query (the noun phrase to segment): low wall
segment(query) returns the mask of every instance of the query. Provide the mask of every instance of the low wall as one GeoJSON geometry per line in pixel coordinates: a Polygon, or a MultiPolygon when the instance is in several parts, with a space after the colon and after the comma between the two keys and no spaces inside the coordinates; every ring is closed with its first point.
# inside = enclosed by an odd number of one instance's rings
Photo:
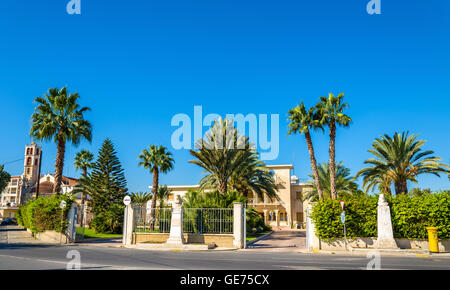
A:
{"type": "Polygon", "coordinates": [[[45,243],[55,244],[59,244],[60,242],[64,244],[69,242],[68,238],[63,234],[61,237],[61,233],[54,231],[46,231],[38,233],[33,233],[31,230],[27,229],[27,232],[33,237],[45,243]]]}
{"type": "MultiPolygon", "coordinates": [[[[209,244],[213,243],[219,247],[234,248],[233,243],[233,234],[189,234],[185,233],[183,234],[185,241],[189,244],[209,244]]],[[[143,243],[165,243],[169,237],[169,233],[133,233],[132,244],[143,243]]]]}
{"type": "MultiPolygon", "coordinates": [[[[422,239],[395,239],[397,246],[401,249],[429,250],[429,245],[428,240],[422,239]]],[[[348,239],[348,246],[355,248],[374,248],[376,238],[358,238],[354,239],[348,239]]],[[[345,244],[344,239],[335,239],[327,243],[324,239],[319,241],[319,249],[324,250],[345,250],[345,244]]],[[[439,242],[439,252],[450,252],[450,240],[443,240],[439,242]]]]}

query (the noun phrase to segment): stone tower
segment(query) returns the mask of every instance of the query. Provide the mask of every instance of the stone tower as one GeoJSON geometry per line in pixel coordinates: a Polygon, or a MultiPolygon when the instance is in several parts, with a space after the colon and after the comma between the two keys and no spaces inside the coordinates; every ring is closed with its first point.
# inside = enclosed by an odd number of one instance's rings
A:
{"type": "Polygon", "coordinates": [[[32,142],[31,144],[26,146],[25,149],[24,170],[23,177],[25,179],[28,186],[32,186],[37,182],[39,178],[38,175],[39,165],[41,153],[41,147],[32,142]]]}

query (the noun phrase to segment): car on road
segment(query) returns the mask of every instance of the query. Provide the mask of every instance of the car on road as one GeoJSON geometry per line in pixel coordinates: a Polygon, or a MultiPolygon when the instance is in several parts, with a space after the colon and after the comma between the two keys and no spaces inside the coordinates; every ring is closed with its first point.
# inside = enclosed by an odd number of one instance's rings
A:
{"type": "Polygon", "coordinates": [[[6,218],[6,219],[2,221],[0,225],[15,225],[17,224],[17,220],[14,218],[6,218]]]}

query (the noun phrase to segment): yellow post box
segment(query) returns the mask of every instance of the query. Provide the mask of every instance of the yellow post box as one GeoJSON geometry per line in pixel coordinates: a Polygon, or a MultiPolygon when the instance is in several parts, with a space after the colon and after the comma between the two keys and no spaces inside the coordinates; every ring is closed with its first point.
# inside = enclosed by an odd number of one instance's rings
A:
{"type": "Polygon", "coordinates": [[[429,248],[430,252],[439,252],[438,240],[438,236],[437,232],[438,228],[436,227],[427,227],[429,243],[429,248]]]}

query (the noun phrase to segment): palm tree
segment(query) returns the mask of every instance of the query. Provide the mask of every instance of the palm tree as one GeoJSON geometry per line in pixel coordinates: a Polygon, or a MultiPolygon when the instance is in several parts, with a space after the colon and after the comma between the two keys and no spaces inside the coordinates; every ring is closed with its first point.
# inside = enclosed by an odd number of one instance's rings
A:
{"type": "Polygon", "coordinates": [[[308,151],[309,151],[311,168],[313,173],[319,200],[323,200],[323,192],[321,184],[319,181],[318,169],[311,137],[310,129],[323,129],[315,113],[315,108],[311,108],[307,110],[302,101],[300,105],[288,111],[289,115],[288,119],[290,122],[288,126],[289,130],[288,135],[296,133],[303,134],[305,135],[308,151]]]}
{"type": "Polygon", "coordinates": [[[250,143],[249,138],[238,134],[237,130],[233,124],[233,120],[219,118],[210,129],[204,139],[197,140],[196,145],[197,150],[190,150],[191,154],[198,159],[189,161],[205,169],[209,173],[201,179],[199,184],[201,190],[208,188],[217,188],[222,195],[226,194],[229,188],[237,189],[242,195],[248,195],[249,191],[262,196],[265,194],[270,198],[277,197],[276,192],[276,187],[273,175],[265,166],[264,162],[260,161],[257,154],[250,143]]]}
{"type": "MultiPolygon", "coordinates": [[[[368,168],[364,171],[364,175],[371,176],[370,178],[364,178],[363,183],[363,187],[366,192],[373,191],[377,186],[381,194],[382,193],[391,196],[392,194],[391,190],[392,180],[390,173],[380,169],[380,168],[368,168]]],[[[357,173],[360,174],[361,171],[357,173]]]]}
{"type": "Polygon", "coordinates": [[[92,136],[92,127],[89,121],[85,120],[83,114],[91,109],[87,107],[80,107],[77,102],[80,96],[76,93],[68,95],[66,86],[59,90],[56,88],[49,89],[48,93],[43,97],[37,97],[34,101],[38,104],[32,116],[32,126],[30,132],[31,137],[36,140],[49,140],[53,139],[57,146],[57,153],[55,163],[55,185],[53,192],[57,194],[61,193],[62,175],[63,171],[66,142],[71,142],[74,146],[78,145],[83,138],[91,142],[92,136]]]}
{"type": "MultiPolygon", "coordinates": [[[[94,156],[90,151],[83,149],[81,151],[77,153],[74,159],[74,165],[77,170],[82,170],[83,172],[83,176],[87,178],[87,170],[92,167],[94,163],[93,162],[94,156]]],[[[82,192],[82,198],[81,205],[82,203],[81,222],[81,226],[84,232],[84,227],[85,221],[84,223],[86,209],[85,208],[85,203],[87,196],[85,192],[82,192]]]]}
{"type": "Polygon", "coordinates": [[[270,199],[279,199],[277,192],[277,186],[274,177],[274,173],[268,169],[263,161],[259,160],[257,152],[254,152],[243,165],[241,168],[233,173],[229,181],[229,186],[247,198],[251,194],[255,194],[262,199],[266,195],[270,199]]]}
{"type": "Polygon", "coordinates": [[[141,160],[138,165],[143,167],[151,171],[153,176],[153,185],[152,192],[153,190],[152,201],[152,207],[150,211],[151,224],[150,225],[151,229],[153,230],[155,215],[156,200],[158,192],[159,173],[166,173],[173,169],[174,160],[171,156],[173,155],[163,146],[150,145],[149,150],[145,149],[142,152],[138,157],[141,160]]]}
{"type": "Polygon", "coordinates": [[[215,183],[219,191],[224,195],[228,190],[228,184],[232,174],[240,168],[244,166],[244,164],[253,153],[250,149],[250,144],[247,137],[239,136],[237,130],[233,124],[233,120],[229,119],[219,119],[215,120],[213,125],[205,135],[205,139],[199,139],[196,143],[195,148],[199,150],[190,150],[191,155],[198,159],[188,161],[205,169],[209,174],[203,177],[200,183],[202,189],[207,185],[211,186],[215,183]]]}
{"type": "Polygon", "coordinates": [[[409,181],[417,183],[416,177],[420,174],[433,174],[439,177],[439,173],[444,173],[449,174],[450,170],[450,166],[439,162],[442,158],[431,156],[435,152],[431,150],[422,151],[421,147],[427,142],[424,140],[416,140],[419,135],[412,135],[408,136],[408,132],[400,134],[396,132],[392,137],[386,134],[378,138],[373,142],[372,148],[367,151],[371,153],[376,157],[367,159],[364,163],[372,166],[360,170],[356,176],[363,176],[363,184],[367,187],[373,184],[380,184],[379,180],[387,179],[394,184],[395,194],[408,194],[407,183],[409,181]]]}
{"type": "MultiPolygon", "coordinates": [[[[337,197],[341,198],[345,198],[353,195],[357,192],[358,188],[357,184],[355,182],[355,178],[350,175],[350,169],[344,166],[342,161],[336,165],[336,173],[335,177],[336,183],[336,189],[337,197]]],[[[324,162],[318,167],[319,179],[323,187],[323,192],[325,200],[326,199],[332,198],[331,183],[329,168],[330,169],[328,162],[324,162]]],[[[308,200],[315,201],[318,197],[318,192],[316,187],[309,193],[304,196],[304,200],[308,200]]],[[[313,177],[312,174],[308,176],[313,177]]]]}
{"type": "Polygon", "coordinates": [[[152,198],[153,194],[149,192],[135,192],[130,194],[132,202],[135,204],[142,206],[143,206],[152,198]]]}
{"type": "Polygon", "coordinates": [[[163,185],[165,186],[159,186],[158,190],[158,194],[157,198],[159,202],[159,208],[161,209],[163,207],[165,199],[166,201],[172,193],[172,191],[166,186],[168,185],[163,185]]]}
{"type": "Polygon", "coordinates": [[[344,94],[340,93],[336,98],[331,92],[328,97],[320,97],[320,102],[316,105],[318,116],[321,125],[327,125],[329,128],[329,135],[330,139],[329,150],[329,168],[331,187],[331,195],[333,199],[337,199],[336,184],[335,175],[336,171],[335,156],[335,149],[336,127],[337,125],[345,127],[349,126],[352,120],[350,117],[344,114],[344,110],[348,107],[348,103],[343,103],[344,94]]]}

